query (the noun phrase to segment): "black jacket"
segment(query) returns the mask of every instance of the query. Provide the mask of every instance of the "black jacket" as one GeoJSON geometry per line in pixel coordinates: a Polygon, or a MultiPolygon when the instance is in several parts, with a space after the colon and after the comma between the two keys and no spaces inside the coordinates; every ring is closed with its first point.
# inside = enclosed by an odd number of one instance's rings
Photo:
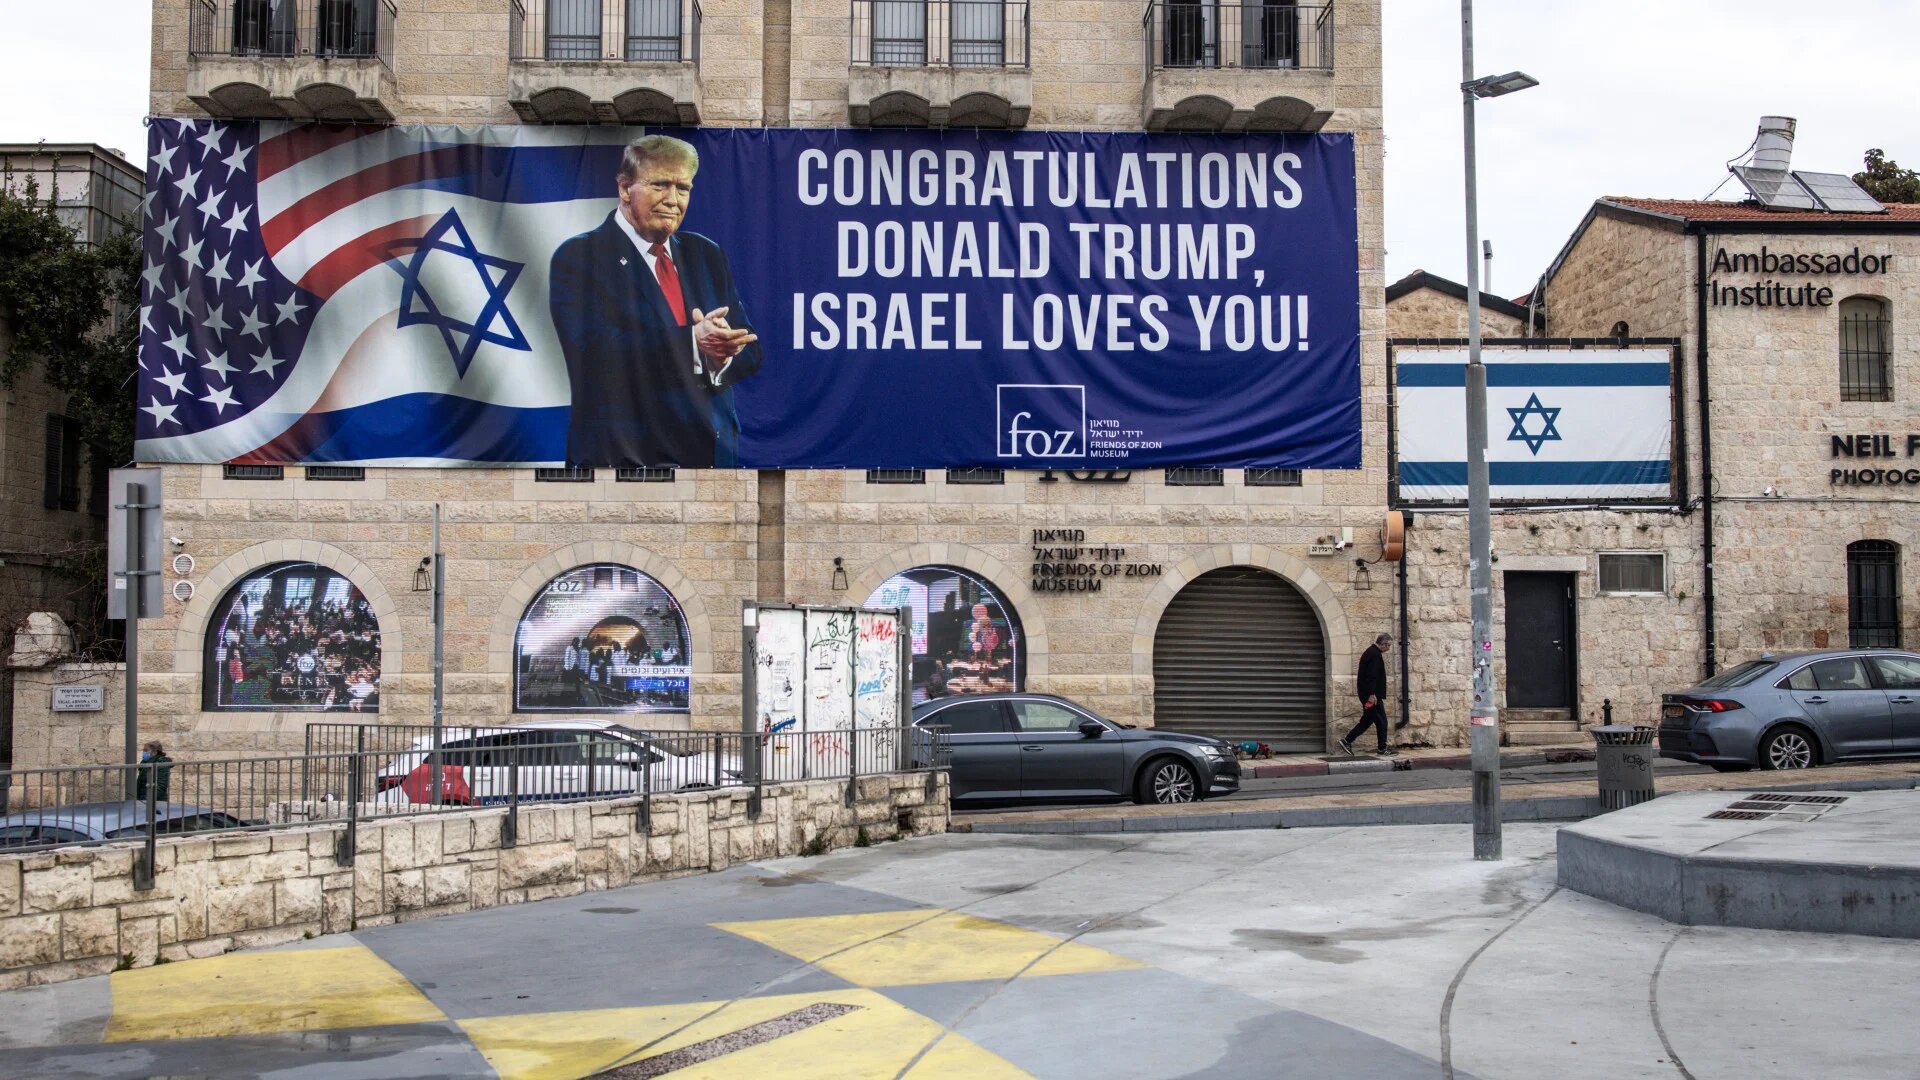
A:
{"type": "MultiPolygon", "coordinates": [[[[641,254],[611,215],[599,227],[569,239],[558,248],[551,262],[550,309],[568,369],[572,392],[566,463],[578,466],[675,465],[689,467],[733,466],[736,462],[739,425],[732,386],[758,370],[762,357],[760,344],[749,344],[728,366],[718,387],[694,371],[694,355],[689,328],[676,325],[659,284],[641,254]]],[[[727,322],[736,329],[749,326],[723,251],[708,238],[681,230],[673,241],[686,312],[727,307],[727,322]]]]}
{"type": "Polygon", "coordinates": [[[1358,665],[1357,676],[1357,697],[1363,704],[1369,696],[1375,697],[1384,702],[1387,692],[1387,677],[1382,649],[1376,644],[1368,647],[1363,653],[1358,665]]]}

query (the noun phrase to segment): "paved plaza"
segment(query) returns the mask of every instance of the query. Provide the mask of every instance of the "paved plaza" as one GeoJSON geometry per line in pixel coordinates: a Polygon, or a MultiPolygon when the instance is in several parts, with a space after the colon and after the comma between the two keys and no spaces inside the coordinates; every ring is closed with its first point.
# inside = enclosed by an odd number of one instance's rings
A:
{"type": "Polygon", "coordinates": [[[1024,1077],[1624,1078],[1889,1077],[1912,1074],[1909,1018],[1920,1011],[1920,941],[1678,926],[1556,888],[1553,825],[1509,827],[1503,863],[1474,863],[1465,827],[1419,826],[1122,836],[949,835],[315,939],[288,948],[181,962],[0,995],[0,1073],[10,1077],[284,1076],[387,1077],[1024,1077]]]}

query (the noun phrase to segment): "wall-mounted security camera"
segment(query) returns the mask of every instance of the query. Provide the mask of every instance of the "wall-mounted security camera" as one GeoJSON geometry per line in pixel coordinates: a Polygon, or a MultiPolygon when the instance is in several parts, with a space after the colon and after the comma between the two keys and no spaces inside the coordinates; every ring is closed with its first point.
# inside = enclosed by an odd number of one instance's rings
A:
{"type": "Polygon", "coordinates": [[[169,543],[176,548],[183,547],[186,542],[184,539],[177,536],[170,536],[168,539],[169,543]]]}

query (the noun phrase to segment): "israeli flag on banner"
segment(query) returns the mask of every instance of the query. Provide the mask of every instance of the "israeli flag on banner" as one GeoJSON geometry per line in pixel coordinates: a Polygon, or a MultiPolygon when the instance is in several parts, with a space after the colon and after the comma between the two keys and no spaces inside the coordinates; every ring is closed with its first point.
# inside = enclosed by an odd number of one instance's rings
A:
{"type": "MultiPolygon", "coordinates": [[[[1672,495],[1672,351],[1669,347],[1571,348],[1550,347],[1482,349],[1488,384],[1488,462],[1493,502],[1597,502],[1666,499],[1672,495]]],[[[1395,351],[1397,476],[1400,500],[1411,502],[1464,502],[1467,496],[1467,452],[1465,434],[1465,347],[1396,347],[1395,351]]]]}

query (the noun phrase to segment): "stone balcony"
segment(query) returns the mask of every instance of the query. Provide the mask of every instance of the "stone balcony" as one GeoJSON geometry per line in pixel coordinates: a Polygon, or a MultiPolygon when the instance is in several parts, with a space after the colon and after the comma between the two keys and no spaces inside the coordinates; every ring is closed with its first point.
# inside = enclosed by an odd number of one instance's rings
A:
{"type": "Polygon", "coordinates": [[[562,61],[515,59],[510,63],[508,101],[523,121],[531,123],[599,123],[693,125],[701,123],[701,80],[696,62],[562,61]]]}
{"type": "Polygon", "coordinates": [[[628,0],[600,5],[598,21],[580,18],[574,8],[545,9],[552,0],[511,0],[509,12],[510,52],[508,102],[527,123],[595,123],[693,125],[701,123],[702,86],[700,63],[702,11],[699,0],[628,0]]]}
{"type": "Polygon", "coordinates": [[[913,5],[880,0],[852,0],[848,85],[849,119],[858,126],[1019,128],[1027,124],[1032,104],[1032,74],[1029,67],[1030,7],[1024,0],[927,0],[913,5]]]}
{"type": "Polygon", "coordinates": [[[1032,76],[1030,70],[960,67],[854,67],[849,70],[848,88],[850,121],[857,126],[1020,128],[1026,125],[1032,105],[1032,76]]]}
{"type": "Polygon", "coordinates": [[[1201,5],[1194,3],[1152,0],[1142,21],[1147,52],[1141,121],[1152,131],[1318,131],[1331,116],[1335,105],[1333,5],[1269,6],[1263,3],[1201,5]]]}
{"type": "Polygon", "coordinates": [[[272,6],[253,0],[202,0],[190,8],[187,95],[210,115],[227,118],[391,122],[397,109],[398,93],[392,67],[393,0],[292,0],[272,6]]]}

